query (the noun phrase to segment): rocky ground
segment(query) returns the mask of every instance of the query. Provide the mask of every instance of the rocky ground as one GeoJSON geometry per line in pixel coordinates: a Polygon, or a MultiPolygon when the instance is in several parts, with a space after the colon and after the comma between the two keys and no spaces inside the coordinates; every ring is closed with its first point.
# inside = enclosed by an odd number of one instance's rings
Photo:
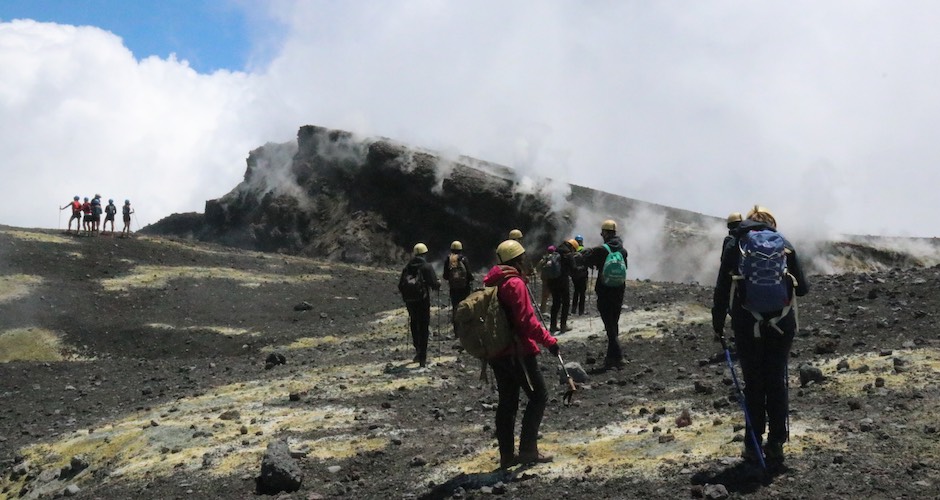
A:
{"type": "MultiPolygon", "coordinates": [[[[349,266],[275,254],[263,254],[160,238],[75,237],[57,232],[0,227],[0,498],[73,496],[80,498],[255,498],[263,454],[269,443],[286,440],[302,480],[300,489],[277,498],[655,498],[925,498],[940,493],[938,411],[940,391],[939,268],[913,268],[866,274],[812,277],[813,290],[800,305],[801,329],[791,360],[791,430],[786,469],[768,477],[740,464],[742,418],[721,349],[709,331],[710,288],[692,285],[630,281],[621,327],[628,364],[623,371],[597,371],[605,344],[596,312],[572,320],[574,330],[560,336],[564,361],[580,363],[588,375],[569,407],[562,404],[563,385],[557,384],[542,427],[542,449],[556,455],[556,462],[497,474],[493,425],[496,397],[491,385],[479,382],[477,362],[455,349],[444,325],[432,341],[432,365],[425,370],[412,363],[405,316],[395,289],[398,269],[349,266]],[[287,363],[265,367],[274,352],[282,354],[287,363]]],[[[547,378],[557,380],[558,362],[545,354],[540,361],[547,378]]]]}

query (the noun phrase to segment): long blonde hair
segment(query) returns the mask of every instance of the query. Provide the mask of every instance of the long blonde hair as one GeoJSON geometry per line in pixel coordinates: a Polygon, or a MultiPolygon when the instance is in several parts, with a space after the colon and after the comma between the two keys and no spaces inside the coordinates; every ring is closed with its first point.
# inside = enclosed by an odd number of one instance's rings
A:
{"type": "Polygon", "coordinates": [[[747,219],[763,223],[775,229],[777,226],[776,220],[770,211],[766,208],[755,204],[753,208],[747,213],[747,219]]]}

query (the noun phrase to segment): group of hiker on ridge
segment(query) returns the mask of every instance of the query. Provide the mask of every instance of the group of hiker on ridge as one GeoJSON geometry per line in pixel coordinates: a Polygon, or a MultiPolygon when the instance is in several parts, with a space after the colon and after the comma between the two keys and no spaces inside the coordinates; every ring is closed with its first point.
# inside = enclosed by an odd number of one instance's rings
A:
{"type": "MultiPolygon", "coordinates": [[[[107,223],[111,222],[111,235],[115,233],[114,221],[117,210],[113,199],[109,199],[107,206],[102,206],[101,194],[95,194],[91,200],[86,196],[83,203],[78,195],[74,196],[72,201],[61,207],[59,211],[71,208],[72,214],[69,220],[66,233],[70,233],[73,219],[76,223],[75,233],[89,235],[100,234],[107,229],[107,223]],[[103,227],[100,221],[103,213],[105,217],[103,227]]],[[[130,234],[131,216],[135,211],[131,208],[130,200],[125,200],[122,211],[124,225],[122,231],[122,237],[130,234]]]]}
{"type": "MultiPolygon", "coordinates": [[[[625,366],[619,340],[619,319],[624,299],[627,255],[613,219],[601,223],[602,245],[585,249],[581,235],[548,248],[548,253],[533,266],[521,241],[522,233],[516,228],[496,248],[497,262],[482,279],[486,290],[495,289],[495,301],[504,314],[495,314],[496,322],[505,321],[513,339],[504,349],[480,357],[494,372],[499,398],[495,419],[500,469],[519,464],[550,462],[554,458],[538,450],[538,435],[549,394],[537,360],[541,345],[561,361],[559,345],[554,333],[566,332],[569,311],[584,314],[583,295],[588,281],[582,270],[598,269],[594,287],[597,306],[608,340],[604,369],[618,369],[625,366]],[[527,283],[539,269],[544,287],[552,297],[551,326],[547,328],[527,283]],[[524,391],[528,399],[523,414],[518,454],[515,450],[514,431],[520,391],[524,391]],[[569,298],[568,278],[574,283],[575,296],[569,298]]],[[[783,444],[789,439],[788,363],[791,345],[799,326],[796,299],[810,290],[793,245],[777,231],[777,221],[768,209],[755,205],[745,216],[733,212],[727,219],[728,234],[722,245],[719,270],[713,295],[712,324],[715,340],[721,343],[744,411],[746,436],[742,456],[746,463],[757,463],[768,471],[784,462],[783,444]],[[725,321],[729,315],[744,384],[741,390],[724,335],[725,321]]],[[[430,333],[430,290],[440,291],[441,284],[427,259],[428,249],[424,243],[415,244],[412,258],[401,274],[398,287],[406,301],[412,338],[416,352],[414,360],[423,367],[427,365],[427,346],[430,333]],[[409,291],[422,288],[420,293],[409,291]]],[[[462,308],[480,292],[473,292],[474,279],[460,241],[454,241],[444,264],[443,279],[449,282],[452,309],[462,308]]],[[[540,308],[545,309],[547,299],[544,290],[540,308]]]]}

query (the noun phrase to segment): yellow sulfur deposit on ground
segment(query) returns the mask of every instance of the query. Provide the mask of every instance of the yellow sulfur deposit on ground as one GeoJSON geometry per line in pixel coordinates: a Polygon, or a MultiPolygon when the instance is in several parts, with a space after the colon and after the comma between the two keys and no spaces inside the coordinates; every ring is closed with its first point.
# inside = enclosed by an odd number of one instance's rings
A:
{"type": "Polygon", "coordinates": [[[102,280],[102,286],[109,291],[123,291],[132,288],[165,288],[172,279],[225,279],[241,282],[242,286],[256,286],[269,283],[300,283],[330,280],[331,276],[322,274],[284,275],[261,273],[222,267],[168,266],[136,266],[129,275],[102,280]]]}
{"type": "Polygon", "coordinates": [[[0,276],[0,303],[9,302],[29,295],[33,289],[42,283],[43,279],[39,276],[20,274],[10,275],[0,276]]]}

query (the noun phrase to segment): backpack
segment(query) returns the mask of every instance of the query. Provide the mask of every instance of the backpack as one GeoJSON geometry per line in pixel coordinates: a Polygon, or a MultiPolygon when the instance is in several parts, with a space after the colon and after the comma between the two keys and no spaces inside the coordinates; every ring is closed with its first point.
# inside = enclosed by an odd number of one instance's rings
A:
{"type": "Polygon", "coordinates": [[[621,251],[613,251],[607,243],[602,246],[609,252],[605,260],[600,275],[602,285],[610,287],[620,287],[625,285],[627,270],[627,265],[621,251]]]}
{"type": "Polygon", "coordinates": [[[513,332],[505,310],[499,302],[497,294],[499,286],[492,286],[473,292],[457,306],[454,317],[454,327],[455,333],[463,348],[471,355],[482,360],[486,360],[503,351],[516,339],[513,332]]]}
{"type": "Polygon", "coordinates": [[[744,308],[754,313],[764,313],[782,310],[790,304],[789,290],[790,282],[787,271],[785,239],[775,231],[764,229],[749,232],[741,236],[739,242],[740,258],[738,271],[744,290],[744,308]]]}
{"type": "Polygon", "coordinates": [[[554,252],[548,255],[542,269],[542,275],[543,279],[555,279],[560,277],[562,273],[561,260],[560,253],[554,252]]]}
{"type": "Polygon", "coordinates": [[[93,204],[92,207],[92,211],[93,215],[98,216],[102,215],[102,209],[100,204],[93,204]]]}
{"type": "Polygon", "coordinates": [[[584,278],[588,276],[588,269],[586,261],[584,255],[580,252],[576,251],[572,253],[571,259],[572,269],[571,273],[572,277],[580,278],[584,278]]]}
{"type": "Polygon", "coordinates": [[[449,268],[448,281],[451,289],[466,289],[469,283],[468,274],[465,264],[458,254],[451,254],[449,258],[449,268]]]}
{"type": "Polygon", "coordinates": [[[424,279],[421,266],[409,266],[404,269],[398,285],[398,288],[405,302],[408,303],[424,301],[428,298],[428,291],[424,279]]]}
{"type": "Polygon", "coordinates": [[[105,211],[108,215],[112,215],[116,214],[117,209],[115,205],[111,204],[110,204],[105,207],[105,211]]]}

